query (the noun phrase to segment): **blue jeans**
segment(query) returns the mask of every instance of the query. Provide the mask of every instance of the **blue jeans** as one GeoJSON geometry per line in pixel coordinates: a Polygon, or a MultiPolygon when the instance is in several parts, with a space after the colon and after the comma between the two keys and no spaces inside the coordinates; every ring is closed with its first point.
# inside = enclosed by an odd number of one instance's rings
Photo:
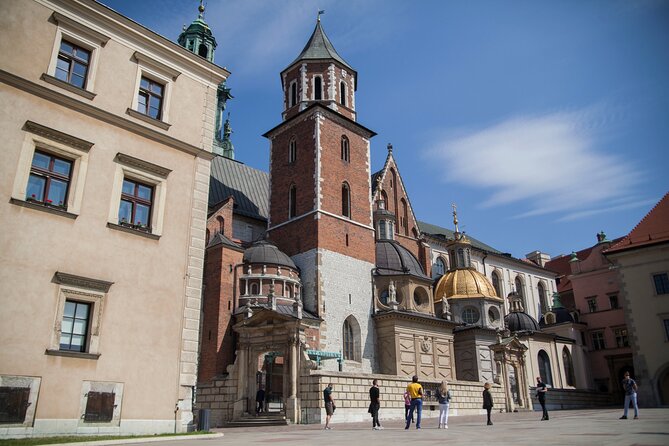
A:
{"type": "Polygon", "coordinates": [[[420,428],[422,411],[422,398],[411,399],[411,403],[408,416],[407,416],[405,429],[408,429],[412,418],[413,418],[414,411],[415,409],[417,413],[416,422],[416,429],[420,428]]]}
{"type": "Polygon", "coordinates": [[[634,411],[634,416],[638,418],[638,413],[637,396],[636,392],[629,395],[625,394],[624,403],[624,416],[626,417],[628,414],[628,412],[630,401],[633,403],[634,411]]]}

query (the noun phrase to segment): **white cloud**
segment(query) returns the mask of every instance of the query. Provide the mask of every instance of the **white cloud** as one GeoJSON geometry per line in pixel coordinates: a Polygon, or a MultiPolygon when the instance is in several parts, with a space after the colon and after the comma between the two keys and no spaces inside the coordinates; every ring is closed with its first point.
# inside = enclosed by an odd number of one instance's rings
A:
{"type": "Polygon", "coordinates": [[[606,152],[603,144],[607,134],[615,129],[611,122],[616,120],[616,113],[601,107],[592,107],[587,109],[534,116],[515,117],[483,129],[455,136],[444,136],[428,153],[443,162],[443,180],[489,191],[482,204],[483,207],[519,204],[525,210],[515,217],[524,217],[556,213],[562,214],[561,219],[573,219],[603,212],[615,201],[617,207],[639,203],[630,196],[632,188],[640,179],[641,175],[630,161],[606,152]]]}

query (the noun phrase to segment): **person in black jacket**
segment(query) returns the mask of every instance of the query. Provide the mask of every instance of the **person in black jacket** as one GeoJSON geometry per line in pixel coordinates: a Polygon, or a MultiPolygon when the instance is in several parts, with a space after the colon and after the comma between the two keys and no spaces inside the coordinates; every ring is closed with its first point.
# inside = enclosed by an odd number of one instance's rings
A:
{"type": "Polygon", "coordinates": [[[543,414],[540,421],[549,420],[549,416],[546,407],[546,396],[547,388],[546,384],[542,381],[541,377],[537,377],[536,395],[542,408],[543,414]]]}
{"type": "Polygon", "coordinates": [[[369,413],[371,414],[373,421],[373,430],[380,430],[384,428],[380,424],[378,416],[380,407],[380,392],[377,378],[372,381],[372,386],[369,390],[370,400],[369,413]]]}
{"type": "Polygon", "coordinates": [[[491,411],[494,405],[493,403],[493,399],[492,395],[490,391],[491,384],[487,381],[484,385],[483,396],[483,407],[487,412],[487,425],[493,425],[491,418],[491,411]]]}

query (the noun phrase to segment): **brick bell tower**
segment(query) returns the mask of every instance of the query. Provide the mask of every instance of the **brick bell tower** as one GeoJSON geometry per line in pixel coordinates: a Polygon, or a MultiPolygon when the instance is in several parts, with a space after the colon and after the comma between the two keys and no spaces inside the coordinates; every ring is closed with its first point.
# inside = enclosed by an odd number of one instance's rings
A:
{"type": "MultiPolygon", "coordinates": [[[[319,15],[315,29],[301,53],[281,74],[284,102],[281,123],[264,135],[270,140],[270,210],[268,236],[281,250],[290,256],[301,271],[304,308],[322,317],[320,339],[308,339],[309,348],[329,352],[342,353],[344,360],[343,370],[371,371],[374,366],[374,331],[371,324],[372,302],[372,287],[371,272],[375,265],[374,235],[370,186],[370,139],[375,133],[356,122],[355,95],[358,74],[336,51],[322,29],[319,15]]],[[[337,369],[337,361],[323,361],[323,368],[337,369]]]]}

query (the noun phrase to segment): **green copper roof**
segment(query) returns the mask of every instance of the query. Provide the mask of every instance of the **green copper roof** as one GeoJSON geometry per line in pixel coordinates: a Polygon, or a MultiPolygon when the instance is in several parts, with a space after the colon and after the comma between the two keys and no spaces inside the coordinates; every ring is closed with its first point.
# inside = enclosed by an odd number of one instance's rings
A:
{"type": "Polygon", "coordinates": [[[320,20],[318,20],[314,31],[306,45],[300,54],[289,66],[293,65],[297,62],[303,60],[314,60],[333,59],[344,65],[347,68],[355,73],[355,70],[339,55],[330,41],[323,31],[320,20]]]}

